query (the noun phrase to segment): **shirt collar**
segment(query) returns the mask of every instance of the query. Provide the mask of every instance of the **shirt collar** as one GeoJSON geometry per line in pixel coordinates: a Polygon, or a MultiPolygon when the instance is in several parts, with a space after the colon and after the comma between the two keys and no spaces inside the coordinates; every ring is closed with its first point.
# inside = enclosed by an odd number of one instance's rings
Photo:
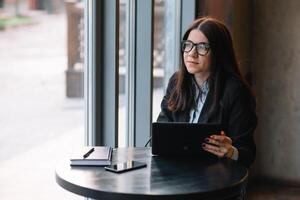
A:
{"type": "Polygon", "coordinates": [[[203,82],[201,86],[198,85],[194,77],[193,78],[193,82],[192,80],[194,88],[196,89],[197,93],[201,91],[202,94],[207,94],[209,90],[209,82],[207,78],[207,80],[203,82]]]}

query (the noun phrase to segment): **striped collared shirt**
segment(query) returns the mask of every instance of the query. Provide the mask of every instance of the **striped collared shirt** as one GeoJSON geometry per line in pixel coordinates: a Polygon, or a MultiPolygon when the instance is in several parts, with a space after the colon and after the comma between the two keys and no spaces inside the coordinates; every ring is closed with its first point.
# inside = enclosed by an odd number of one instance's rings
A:
{"type": "Polygon", "coordinates": [[[193,80],[193,84],[195,92],[195,98],[194,96],[195,104],[192,108],[190,112],[190,118],[189,122],[192,123],[198,123],[198,118],[199,120],[200,114],[201,112],[205,101],[208,93],[209,91],[209,84],[207,79],[201,86],[198,86],[198,85],[194,79],[193,80]]]}

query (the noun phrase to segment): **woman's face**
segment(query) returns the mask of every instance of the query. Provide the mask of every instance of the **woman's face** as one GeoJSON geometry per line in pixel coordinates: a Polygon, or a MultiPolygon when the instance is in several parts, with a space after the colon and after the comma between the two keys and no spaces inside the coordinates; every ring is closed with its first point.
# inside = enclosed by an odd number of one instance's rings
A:
{"type": "MultiPolygon", "coordinates": [[[[210,70],[211,60],[211,52],[209,49],[206,55],[199,55],[196,49],[196,46],[193,46],[192,50],[188,52],[183,52],[184,62],[188,72],[195,75],[204,75],[209,74],[210,70]]],[[[191,41],[195,44],[202,43],[207,43],[208,45],[208,40],[204,34],[201,31],[197,30],[192,30],[189,35],[187,39],[187,40],[191,41]]]]}

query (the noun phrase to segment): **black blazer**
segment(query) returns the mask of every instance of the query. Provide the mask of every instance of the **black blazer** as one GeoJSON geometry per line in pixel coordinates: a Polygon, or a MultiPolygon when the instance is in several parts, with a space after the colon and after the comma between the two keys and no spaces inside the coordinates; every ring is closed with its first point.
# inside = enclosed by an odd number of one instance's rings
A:
{"type": "MultiPolygon", "coordinates": [[[[257,125],[257,119],[255,111],[255,100],[245,85],[239,80],[232,78],[228,78],[225,82],[223,95],[220,101],[220,108],[216,115],[210,116],[208,111],[212,105],[212,92],[209,91],[201,112],[198,123],[219,123],[223,125],[224,131],[233,141],[233,146],[237,148],[239,153],[238,162],[249,168],[255,158],[256,148],[253,136],[254,131],[257,125]]],[[[161,103],[161,111],[157,120],[159,122],[189,122],[189,110],[178,113],[172,112],[168,109],[167,103],[171,92],[175,88],[176,76],[175,74],[170,78],[166,93],[161,103]]]]}

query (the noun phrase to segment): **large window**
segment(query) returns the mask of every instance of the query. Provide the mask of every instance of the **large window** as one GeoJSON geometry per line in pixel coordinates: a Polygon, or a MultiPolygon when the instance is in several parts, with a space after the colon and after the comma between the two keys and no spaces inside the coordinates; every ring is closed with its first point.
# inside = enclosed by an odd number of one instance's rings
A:
{"type": "Polygon", "coordinates": [[[152,111],[153,121],[156,121],[160,111],[160,104],[170,77],[179,67],[180,57],[180,52],[179,48],[180,42],[180,28],[181,2],[178,0],[155,0],[154,17],[154,34],[153,65],[153,102],[152,111]]]}
{"type": "Polygon", "coordinates": [[[120,147],[127,146],[142,146],[150,136],[149,131],[149,121],[151,121],[151,85],[152,51],[152,28],[151,24],[153,11],[153,2],[143,0],[139,1],[127,0],[119,0],[119,64],[118,68],[119,74],[119,111],[118,144],[120,147]],[[143,131],[139,130],[143,127],[143,131]]]}
{"type": "MultiPolygon", "coordinates": [[[[143,7],[139,7],[138,1],[124,0],[120,0],[119,27],[119,114],[119,125],[118,129],[119,133],[118,141],[120,147],[127,146],[143,146],[150,136],[150,123],[156,119],[160,110],[160,102],[163,96],[166,85],[169,78],[179,66],[180,22],[180,12],[181,2],[178,0],[157,0],[153,1],[153,13],[146,15],[137,9],[143,9],[143,7]],[[152,100],[144,101],[144,107],[139,111],[139,105],[142,100],[141,96],[145,96],[152,100]],[[150,32],[150,36],[144,38],[140,41],[139,32],[150,32]],[[139,121],[143,121],[144,118],[149,121],[145,122],[147,125],[141,130],[138,125],[139,121]],[[140,26],[139,21],[142,17],[147,23],[140,26]],[[151,46],[143,45],[151,39],[151,46]],[[138,53],[146,48],[150,49],[145,53],[138,53]],[[139,91],[139,87],[144,87],[145,92],[139,91]],[[144,139],[136,139],[140,133],[144,139]],[[147,107],[152,108],[148,114],[147,107]],[[147,82],[148,78],[151,79],[152,82],[147,82]],[[147,93],[147,87],[149,90],[150,94],[147,93]],[[153,20],[153,26],[150,25],[153,20]],[[150,56],[149,60],[145,59],[150,56]],[[144,76],[144,79],[139,78],[144,76]],[[146,116],[152,116],[149,118],[146,116]]],[[[145,12],[151,10],[151,5],[148,0],[148,7],[145,12]]]]}
{"type": "MultiPolygon", "coordinates": [[[[178,53],[181,29],[185,15],[182,8],[195,0],[186,0],[184,4],[179,0],[125,0],[113,1],[109,0],[69,1],[58,0],[14,1],[6,0],[0,7],[0,83],[1,87],[0,142],[0,199],[72,199],[81,198],[62,189],[54,181],[54,171],[57,161],[68,158],[73,149],[83,145],[143,146],[150,137],[151,121],[155,121],[159,112],[159,107],[167,81],[172,73],[178,68],[179,58],[178,53]],[[89,14],[84,19],[84,13],[89,14]]],[[[186,13],[192,13],[189,6],[186,13]]]]}
{"type": "Polygon", "coordinates": [[[83,199],[81,197],[66,191],[55,183],[55,167],[57,162],[68,157],[73,148],[84,145],[84,110],[83,87],[83,66],[84,58],[83,54],[84,22],[83,18],[84,6],[76,1],[65,4],[60,0],[52,1],[4,1],[3,7],[0,7],[0,103],[1,107],[0,120],[0,198],[5,200],[26,199],[83,199]]]}

